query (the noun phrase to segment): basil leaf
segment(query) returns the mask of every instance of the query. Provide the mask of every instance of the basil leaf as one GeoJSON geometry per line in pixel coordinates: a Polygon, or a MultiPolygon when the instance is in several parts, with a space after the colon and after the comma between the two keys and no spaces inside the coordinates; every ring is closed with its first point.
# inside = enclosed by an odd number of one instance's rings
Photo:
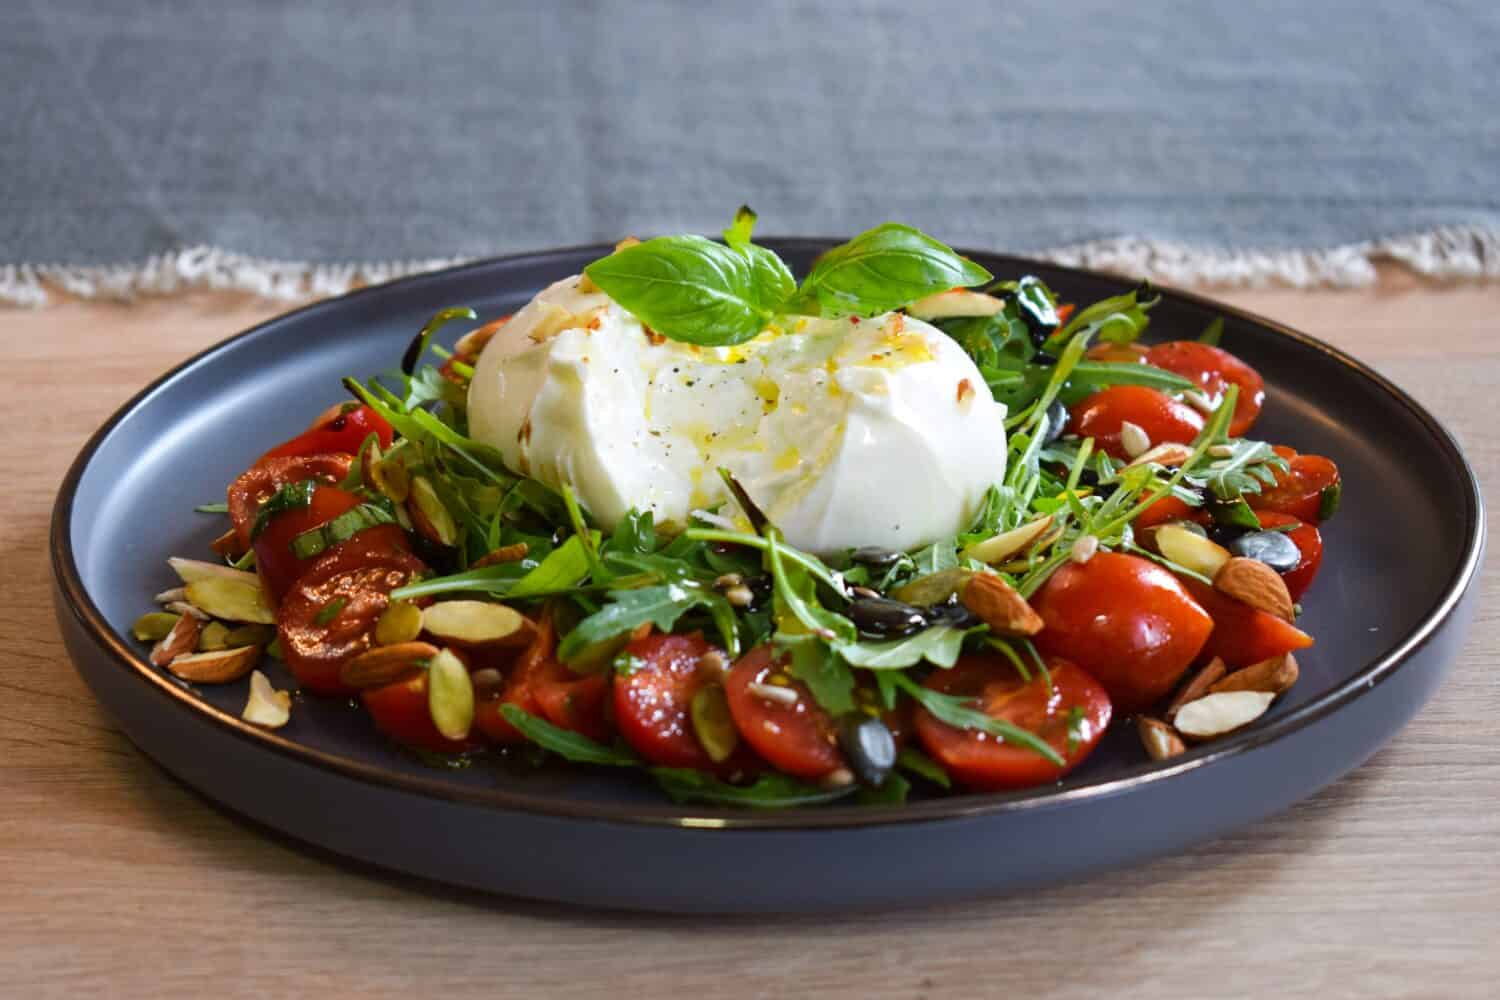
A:
{"type": "Polygon", "coordinates": [[[578,733],[558,727],[527,712],[512,703],[500,706],[502,716],[533,743],[572,762],[610,766],[631,767],[642,763],[634,754],[600,744],[578,733]]]}
{"type": "Polygon", "coordinates": [[[314,557],[352,537],[365,529],[384,524],[396,523],[396,518],[390,511],[379,505],[365,502],[356,506],[319,526],[300,533],[290,543],[290,548],[294,556],[300,560],[314,557]]]}
{"type": "Polygon", "coordinates": [[[567,662],[587,647],[627,633],[648,622],[663,632],[670,631],[682,614],[695,607],[707,604],[712,595],[704,591],[673,584],[610,592],[610,603],[582,620],[563,640],[558,648],[558,657],[567,662]]]}
{"type": "Polygon", "coordinates": [[[323,483],[314,479],[307,479],[283,485],[261,504],[251,530],[250,536],[252,543],[258,538],[275,516],[287,511],[311,506],[314,491],[323,483]]]}
{"type": "Polygon", "coordinates": [[[825,253],[820,257],[784,311],[829,317],[870,316],[896,309],[935,293],[956,287],[979,285],[993,278],[986,269],[960,256],[950,248],[914,228],[886,222],[825,253]]]}
{"type": "Polygon", "coordinates": [[[903,638],[883,641],[859,641],[837,645],[837,651],[844,660],[853,666],[874,670],[904,669],[925,661],[944,668],[952,667],[960,654],[967,632],[948,625],[936,625],[903,638]]]}
{"type": "Polygon", "coordinates": [[[757,214],[747,205],[742,205],[737,211],[731,226],[722,231],[724,242],[733,249],[741,250],[750,244],[753,230],[758,218],[757,214]]]}
{"type": "Polygon", "coordinates": [[[780,305],[795,291],[795,282],[785,264],[774,253],[748,243],[736,249],[696,235],[660,237],[621,250],[586,267],[585,274],[614,300],[659,334],[678,341],[710,346],[737,345],[758,335],[780,311],[780,305]]]}
{"type": "Polygon", "coordinates": [[[748,786],[731,785],[703,772],[679,768],[654,767],[649,771],[667,795],[678,803],[697,802],[718,805],[732,805],[756,808],[782,808],[828,802],[853,794],[858,788],[854,784],[827,790],[778,773],[765,774],[748,786]]]}

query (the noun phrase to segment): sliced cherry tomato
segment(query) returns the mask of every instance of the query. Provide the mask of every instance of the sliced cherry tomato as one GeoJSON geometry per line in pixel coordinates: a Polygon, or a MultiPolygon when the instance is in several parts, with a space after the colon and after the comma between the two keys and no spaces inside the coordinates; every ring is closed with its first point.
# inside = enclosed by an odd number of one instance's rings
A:
{"type": "Polygon", "coordinates": [[[1086,360],[1119,363],[1146,363],[1147,348],[1136,344],[1122,344],[1102,342],[1093,345],[1086,350],[1085,354],[1086,360]]]}
{"type": "Polygon", "coordinates": [[[551,610],[547,609],[541,614],[533,640],[510,668],[504,685],[496,694],[476,704],[476,727],[492,742],[504,745],[517,745],[527,742],[526,737],[506,720],[501,711],[503,705],[512,704],[531,715],[544,716],[536,691],[541,679],[549,672],[555,660],[556,632],[551,610]]]}
{"type": "Polygon", "coordinates": [[[405,746],[437,753],[456,754],[479,748],[483,743],[472,735],[462,740],[452,740],[440,733],[432,720],[428,705],[428,679],[425,671],[404,680],[361,692],[361,700],[379,730],[392,740],[405,746]]]}
{"type": "Polygon", "coordinates": [[[1047,658],[1051,685],[1037,672],[1026,682],[1011,664],[998,656],[963,656],[952,669],[934,671],[925,686],[946,694],[973,697],[976,707],[992,718],[1007,721],[1040,737],[1065,760],[1061,768],[1029,748],[1012,745],[986,733],[952,727],[918,707],[914,728],[923,746],[958,782],[971,789],[988,791],[1029,787],[1059,780],[1091,754],[1108,726],[1113,711],[1109,697],[1098,681],[1076,665],[1060,658],[1047,658]]]}
{"type": "MultiPolygon", "coordinates": [[[[309,506],[286,510],[273,516],[255,541],[256,567],[274,605],[278,604],[288,589],[321,555],[304,558],[297,557],[292,550],[292,542],[303,532],[317,528],[361,503],[359,496],[331,486],[321,486],[314,489],[309,506]]],[[[404,531],[397,524],[383,524],[367,528],[355,536],[388,548],[409,548],[404,531]],[[381,538],[363,537],[374,532],[383,533],[381,538]]]]}
{"type": "Polygon", "coordinates": [[[1220,400],[1230,384],[1239,386],[1235,409],[1228,431],[1231,436],[1241,437],[1251,428],[1261,411],[1265,396],[1263,379],[1256,370],[1229,352],[1208,344],[1192,341],[1172,341],[1152,346],[1146,354],[1145,362],[1195,381],[1214,402],[1220,400]]]}
{"type": "Polygon", "coordinates": [[[1134,423],[1145,432],[1152,445],[1168,442],[1192,442],[1203,429],[1204,417],[1194,408],[1152,388],[1133,385],[1116,385],[1090,395],[1073,406],[1067,432],[1094,439],[1096,447],[1117,458],[1128,458],[1120,439],[1121,425],[1126,422],[1134,423]]]}
{"type": "Polygon", "coordinates": [[[326,411],[303,433],[266,452],[256,463],[283,457],[299,457],[317,454],[340,452],[354,454],[370,433],[376,434],[381,448],[389,448],[393,437],[393,429],[389,423],[367,405],[350,403],[326,411]]]}
{"type": "Polygon", "coordinates": [[[701,745],[693,729],[690,713],[692,699],[699,689],[716,679],[716,674],[700,665],[705,654],[716,648],[697,632],[685,635],[654,634],[629,642],[623,653],[636,664],[630,672],[616,675],[613,686],[615,722],[622,737],[643,757],[654,764],[719,772],[738,769],[748,756],[739,751],[722,764],[716,764],[701,745]]]}
{"type": "Polygon", "coordinates": [[[1257,494],[1245,494],[1245,500],[1252,509],[1270,511],[1286,514],[1312,525],[1320,524],[1325,492],[1338,489],[1340,482],[1339,470],[1333,461],[1322,456],[1301,454],[1286,446],[1276,446],[1274,450],[1289,462],[1289,471],[1276,473],[1277,484],[1257,494]]]}
{"type": "Polygon", "coordinates": [[[1189,580],[1185,584],[1191,594],[1213,619],[1213,630],[1202,650],[1204,660],[1219,656],[1231,669],[1247,666],[1313,645],[1313,639],[1290,623],[1228,597],[1200,582],[1189,580]]]}
{"type": "Polygon", "coordinates": [[[816,702],[801,681],[786,679],[783,685],[798,694],[797,700],[789,704],[770,700],[751,690],[751,683],[769,685],[779,667],[769,646],[762,645],[745,654],[730,670],[724,682],[730,712],[742,736],[758,754],[778,769],[796,777],[816,781],[847,765],[837,743],[836,721],[816,702]]]}
{"type": "Polygon", "coordinates": [[[576,732],[602,743],[608,743],[613,735],[613,728],[608,718],[612,691],[611,677],[607,674],[579,675],[554,658],[548,662],[547,669],[538,679],[534,690],[536,699],[545,717],[556,726],[576,732]]]}
{"type": "Polygon", "coordinates": [[[1115,707],[1126,715],[1145,709],[1167,693],[1197,656],[1213,629],[1213,620],[1170,571],[1145,559],[1121,553],[1099,552],[1085,563],[1063,562],[1031,600],[1046,625],[1034,640],[1043,654],[1059,656],[1077,664],[1104,685],[1115,707]]]}
{"type": "Polygon", "coordinates": [[[1137,531],[1169,522],[1186,520],[1198,523],[1207,523],[1212,518],[1200,507],[1193,507],[1175,496],[1167,495],[1154,502],[1137,516],[1132,523],[1137,531]]]}
{"type": "Polygon", "coordinates": [[[389,603],[389,593],[428,569],[420,559],[382,534],[364,532],[320,557],[296,582],[283,598],[277,613],[278,635],[287,666],[305,689],[324,694],[348,694],[353,692],[338,679],[343,663],[371,646],[376,622],[389,603]]]}
{"type": "Polygon", "coordinates": [[[251,533],[261,505],[283,486],[308,480],[337,484],[347,476],[352,462],[352,454],[324,454],[274,459],[257,464],[238,477],[227,489],[227,504],[231,520],[242,550],[251,548],[251,533]]]}
{"type": "Polygon", "coordinates": [[[1297,566],[1281,574],[1293,601],[1299,600],[1311,584],[1320,567],[1323,551],[1321,535],[1317,527],[1282,513],[1271,511],[1261,511],[1257,517],[1264,528],[1292,527],[1286,533],[1298,548],[1302,556],[1297,566]]]}

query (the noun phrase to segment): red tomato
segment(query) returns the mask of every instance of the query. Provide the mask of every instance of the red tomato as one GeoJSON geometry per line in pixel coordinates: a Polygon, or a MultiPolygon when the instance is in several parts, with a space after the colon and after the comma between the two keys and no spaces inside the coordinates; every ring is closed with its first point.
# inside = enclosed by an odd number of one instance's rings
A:
{"type": "MultiPolygon", "coordinates": [[[[319,527],[358,505],[361,499],[356,495],[331,486],[320,486],[313,491],[311,503],[305,507],[291,509],[274,515],[254,543],[257,570],[275,606],[292,585],[321,555],[304,558],[297,557],[292,550],[292,542],[301,533],[319,527]]],[[[409,548],[404,531],[397,524],[381,524],[366,529],[354,537],[389,548],[409,548]]]]}
{"type": "Polygon", "coordinates": [[[1170,522],[1186,520],[1204,524],[1212,518],[1201,507],[1195,508],[1176,497],[1169,494],[1154,502],[1137,516],[1132,523],[1136,531],[1170,522]]]}
{"type": "Polygon", "coordinates": [[[1289,461],[1290,469],[1286,472],[1276,472],[1277,485],[1257,494],[1246,494],[1244,498],[1252,509],[1270,511],[1286,514],[1306,523],[1316,525],[1322,520],[1320,514],[1325,491],[1338,487],[1340,478],[1337,466],[1330,460],[1321,456],[1300,454],[1289,447],[1277,446],[1274,450],[1289,461]]]}
{"type": "Polygon", "coordinates": [[[402,546],[393,545],[388,536],[365,532],[319,557],[286,594],[277,612],[278,635],[286,664],[304,688],[324,694],[349,694],[353,692],[338,679],[342,663],[372,646],[375,624],[389,602],[389,592],[427,570],[426,565],[402,546]]]}
{"type": "Polygon", "coordinates": [[[452,740],[440,733],[432,721],[428,705],[428,675],[423,671],[408,679],[361,692],[361,702],[370,713],[377,728],[389,738],[404,746],[439,753],[456,754],[479,748],[483,744],[472,735],[462,740],[452,740]]]}
{"type": "Polygon", "coordinates": [[[1221,594],[1210,586],[1189,579],[1185,584],[1191,594],[1213,619],[1213,630],[1202,650],[1204,659],[1219,657],[1232,669],[1247,666],[1313,645],[1313,639],[1290,623],[1221,594]]]}
{"type": "Polygon", "coordinates": [[[1072,406],[1067,432],[1094,439],[1096,447],[1114,457],[1123,459],[1128,457],[1120,440],[1120,430],[1124,421],[1134,423],[1146,433],[1152,445],[1168,442],[1191,443],[1204,428],[1204,416],[1190,406],[1149,387],[1117,384],[1091,395],[1072,406]]]}
{"type": "Polygon", "coordinates": [[[369,434],[376,433],[381,449],[389,448],[393,437],[393,427],[368,405],[346,405],[328,410],[303,433],[265,453],[256,464],[280,457],[295,457],[334,452],[355,453],[369,434]]]}
{"type": "Polygon", "coordinates": [[[550,609],[543,612],[537,624],[536,632],[530,644],[511,667],[504,685],[497,694],[476,704],[476,727],[492,742],[505,745],[515,745],[527,742],[526,737],[504,718],[500,708],[511,703],[531,715],[543,717],[542,707],[536,695],[537,685],[555,660],[555,630],[550,609]]]}
{"type": "Polygon", "coordinates": [[[1321,535],[1316,526],[1308,524],[1288,515],[1272,511],[1262,511],[1257,516],[1264,528],[1294,526],[1287,534],[1300,550],[1301,559],[1296,567],[1281,574],[1293,601],[1299,600],[1311,584],[1320,567],[1323,551],[1321,535]]]}
{"type": "Polygon", "coordinates": [[[794,703],[784,704],[766,699],[750,689],[751,683],[768,684],[778,668],[769,645],[762,645],[745,654],[731,669],[724,682],[730,711],[736,725],[746,742],[762,757],[779,770],[799,778],[816,781],[845,766],[846,762],[837,744],[836,721],[816,702],[802,682],[788,679],[787,687],[800,695],[794,703]]]}
{"type": "Polygon", "coordinates": [[[1213,630],[1213,621],[1170,571],[1144,558],[1102,551],[1083,564],[1064,562],[1032,598],[1032,605],[1046,625],[1034,640],[1042,653],[1073,661],[1102,683],[1117,709],[1126,714],[1144,710],[1167,693],[1197,656],[1213,630]]]}
{"type": "Polygon", "coordinates": [[[316,480],[335,485],[347,477],[353,458],[348,454],[321,454],[301,457],[278,458],[257,464],[238,477],[227,489],[227,503],[230,517],[242,550],[251,548],[251,532],[262,504],[283,486],[307,480],[316,480]]]}
{"type": "Polygon", "coordinates": [[[608,743],[614,733],[608,715],[612,686],[609,674],[579,675],[554,658],[548,661],[547,669],[537,680],[534,691],[537,702],[547,720],[562,728],[572,730],[601,743],[608,743]]]}
{"type": "Polygon", "coordinates": [[[1235,410],[1228,430],[1231,436],[1242,436],[1251,428],[1261,411],[1264,401],[1264,383],[1259,373],[1229,352],[1208,344],[1192,341],[1173,341],[1152,346],[1144,359],[1149,364],[1175,373],[1196,382],[1211,399],[1219,401],[1231,383],[1239,387],[1235,410]]]}
{"type": "Polygon", "coordinates": [[[630,673],[616,675],[613,686],[615,722],[625,741],[651,763],[664,766],[719,771],[736,767],[736,754],[723,764],[716,764],[697,740],[690,717],[691,700],[700,688],[716,679],[716,673],[699,666],[704,655],[715,648],[699,632],[686,635],[655,634],[631,641],[623,652],[639,663],[630,673]]]}
{"type": "Polygon", "coordinates": [[[1093,345],[1086,350],[1085,354],[1086,360],[1119,363],[1146,363],[1146,348],[1136,344],[1121,344],[1102,342],[1093,345]]]}
{"type": "Polygon", "coordinates": [[[1040,737],[1065,759],[1061,768],[1028,748],[1011,745],[992,735],[949,726],[918,707],[915,726],[922,745],[959,783],[971,789],[985,791],[1030,787],[1059,780],[1090,755],[1105,731],[1113,714],[1110,699],[1102,686],[1081,668],[1061,658],[1047,659],[1052,686],[1038,673],[1027,683],[1009,662],[997,656],[963,656],[952,669],[934,671],[925,686],[946,694],[973,697],[977,708],[992,718],[1005,720],[1040,737]],[[1075,728],[1069,724],[1074,708],[1083,712],[1075,728]]]}

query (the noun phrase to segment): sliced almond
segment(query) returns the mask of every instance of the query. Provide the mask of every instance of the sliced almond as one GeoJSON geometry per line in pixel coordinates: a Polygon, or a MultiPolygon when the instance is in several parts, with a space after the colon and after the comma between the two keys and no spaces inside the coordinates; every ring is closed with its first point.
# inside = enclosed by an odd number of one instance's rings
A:
{"type": "Polygon", "coordinates": [[[1141,715],[1137,720],[1138,734],[1149,756],[1156,761],[1166,760],[1184,753],[1187,748],[1175,729],[1161,720],[1141,715]]]}
{"type": "Polygon", "coordinates": [[[523,541],[495,549],[470,564],[470,569],[475,569],[493,565],[522,561],[527,555],[529,551],[529,544],[523,541]]]}
{"type": "Polygon", "coordinates": [[[240,623],[274,624],[276,620],[274,612],[267,603],[258,581],[249,583],[236,579],[207,578],[188,583],[186,587],[188,602],[214,618],[240,623]]]}
{"type": "Polygon", "coordinates": [[[1282,576],[1265,563],[1244,557],[1231,557],[1212,576],[1215,589],[1229,597],[1288,622],[1295,621],[1295,607],[1282,576]]]}
{"type": "Polygon", "coordinates": [[[202,619],[190,614],[182,614],[174,624],[168,633],[155,644],[149,655],[149,659],[152,664],[161,667],[166,666],[179,656],[190,653],[195,649],[203,624],[202,619]]]}
{"type": "Polygon", "coordinates": [[[1267,711],[1276,696],[1268,692],[1248,691],[1212,693],[1183,705],[1176,714],[1175,725],[1179,733],[1197,739],[1209,739],[1235,731],[1256,720],[1267,711]]]}
{"type": "Polygon", "coordinates": [[[1172,467],[1180,466],[1188,462],[1193,454],[1193,448],[1184,444],[1173,442],[1166,442],[1147,449],[1134,457],[1126,466],[1127,468],[1150,464],[1172,467]]]}
{"type": "Polygon", "coordinates": [[[967,546],[963,551],[964,556],[986,563],[997,563],[1028,548],[1048,531],[1054,520],[1050,514],[967,546]]]}
{"type": "Polygon", "coordinates": [[[437,494],[429,479],[423,476],[416,476],[410,480],[410,493],[407,499],[406,506],[417,531],[435,543],[449,547],[456,545],[459,536],[456,522],[437,494]]]}
{"type": "Polygon", "coordinates": [[[1004,301],[994,296],[961,288],[956,288],[930,295],[907,306],[905,310],[908,316],[926,321],[950,318],[975,317],[986,317],[995,315],[1004,310],[1004,301]]]}
{"type": "MultiPolygon", "coordinates": [[[[460,357],[477,359],[483,349],[498,331],[511,319],[507,314],[460,337],[455,346],[455,354],[460,357]]],[[[583,284],[588,280],[586,276],[580,276],[579,291],[585,291],[583,284]]]]}
{"type": "Polygon", "coordinates": [[[534,631],[529,621],[517,611],[505,605],[480,600],[450,600],[432,604],[422,611],[422,630],[442,641],[465,646],[500,645],[523,645],[529,641],[534,631]]]}
{"type": "Polygon", "coordinates": [[[291,698],[289,692],[276,690],[265,675],[257,670],[251,674],[247,704],[241,715],[244,720],[256,725],[273,729],[282,727],[289,721],[291,698]]]}
{"type": "Polygon", "coordinates": [[[384,686],[406,678],[421,670],[439,653],[439,649],[430,643],[414,641],[390,645],[373,647],[345,662],[340,669],[340,681],[347,686],[360,690],[384,686]]]}
{"type": "Polygon", "coordinates": [[[1206,537],[1178,524],[1166,524],[1157,528],[1153,536],[1157,549],[1163,557],[1211,580],[1231,558],[1231,553],[1206,537]]]}
{"type": "Polygon", "coordinates": [[[174,614],[194,617],[202,623],[208,622],[211,618],[207,613],[185,600],[168,601],[164,606],[165,610],[174,614]]]}
{"type": "Polygon", "coordinates": [[[1210,662],[1201,668],[1182,686],[1164,714],[1169,723],[1174,721],[1177,711],[1185,704],[1209,693],[1213,686],[1227,674],[1227,666],[1220,657],[1214,657],[1210,662]]]}
{"type": "Polygon", "coordinates": [[[195,683],[224,683],[239,679],[251,670],[257,661],[261,651],[260,646],[244,646],[176,656],[167,666],[168,671],[183,679],[195,683]]]}
{"type": "Polygon", "coordinates": [[[375,632],[375,642],[382,646],[388,646],[415,641],[422,631],[423,623],[422,610],[409,602],[400,600],[390,602],[377,620],[375,632]]]}
{"type": "Polygon", "coordinates": [[[153,599],[160,604],[167,604],[184,601],[186,600],[186,592],[184,587],[178,586],[160,592],[155,595],[153,599]]]}
{"type": "Polygon", "coordinates": [[[1151,449],[1152,444],[1150,438],[1145,430],[1137,424],[1130,421],[1123,421],[1120,426],[1119,435],[1120,444],[1128,456],[1133,460],[1146,453],[1151,449]]]}
{"type": "Polygon", "coordinates": [[[215,539],[210,544],[210,548],[217,554],[226,559],[237,560],[244,556],[246,550],[240,543],[238,532],[233,527],[215,539]]]}
{"type": "Polygon", "coordinates": [[[177,557],[173,557],[166,560],[185,585],[208,579],[220,579],[234,581],[259,586],[259,580],[255,574],[216,563],[177,557]]]}
{"type": "Polygon", "coordinates": [[[895,589],[891,596],[900,601],[918,607],[928,607],[945,602],[959,592],[974,574],[973,570],[955,567],[918,577],[895,589]]]}
{"type": "Polygon", "coordinates": [[[435,726],[444,737],[453,740],[461,740],[467,737],[472,726],[475,712],[475,702],[473,686],[468,672],[462,661],[451,650],[443,649],[430,661],[427,677],[429,714],[435,726]]]}
{"type": "Polygon", "coordinates": [[[362,475],[369,486],[398,504],[405,504],[410,494],[410,477],[404,464],[400,459],[389,455],[362,465],[362,475]]]}
{"type": "Polygon", "coordinates": [[[1259,691],[1279,695],[1290,689],[1297,681],[1300,671],[1294,656],[1289,653],[1256,663],[1229,674],[1211,687],[1210,692],[1217,693],[1239,691],[1259,691]]]}
{"type": "Polygon", "coordinates": [[[959,596],[963,604],[990,627],[991,631],[1002,636],[1021,637],[1034,635],[1042,630],[1045,622],[1012,586],[999,577],[988,573],[977,573],[965,584],[959,596]]]}

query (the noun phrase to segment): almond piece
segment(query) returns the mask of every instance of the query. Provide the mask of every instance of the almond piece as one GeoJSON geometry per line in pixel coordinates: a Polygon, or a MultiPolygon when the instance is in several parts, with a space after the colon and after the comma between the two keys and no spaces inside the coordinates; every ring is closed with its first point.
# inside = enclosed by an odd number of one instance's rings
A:
{"type": "Polygon", "coordinates": [[[466,646],[507,645],[522,645],[530,641],[534,629],[529,621],[517,611],[505,605],[479,600],[450,600],[432,604],[422,611],[422,629],[443,642],[466,646]]]}
{"type": "Polygon", "coordinates": [[[1216,590],[1249,606],[1273,615],[1289,623],[1295,620],[1294,605],[1284,581],[1278,573],[1265,563],[1245,557],[1231,557],[1212,577],[1216,590]]]}
{"type": "Polygon", "coordinates": [[[1026,549],[1040,538],[1053,525],[1053,517],[1048,515],[967,546],[963,553],[966,557],[987,563],[997,563],[1026,549]]]}
{"type": "Polygon", "coordinates": [[[1219,693],[1212,693],[1185,704],[1177,712],[1175,726],[1182,735],[1197,739],[1209,739],[1235,731],[1253,722],[1267,711],[1276,696],[1268,692],[1246,691],[1234,691],[1219,693]]]}
{"type": "Polygon", "coordinates": [[[1160,554],[1166,559],[1212,580],[1220,570],[1231,558],[1231,554],[1224,548],[1206,537],[1176,523],[1171,523],[1159,526],[1153,534],[1153,540],[1160,554]]]}
{"type": "Polygon", "coordinates": [[[349,687],[360,689],[379,687],[405,679],[421,669],[439,653],[438,647],[426,642],[414,641],[370,648],[344,663],[340,670],[340,681],[349,687]]]}
{"type": "Polygon", "coordinates": [[[991,295],[960,288],[956,288],[930,295],[906,306],[905,311],[908,316],[926,321],[953,318],[993,316],[1004,310],[1005,301],[991,295]]]}
{"type": "Polygon", "coordinates": [[[257,661],[261,651],[260,646],[245,646],[176,656],[166,668],[181,679],[196,683],[225,683],[239,679],[251,670],[257,661]]]}
{"type": "Polygon", "coordinates": [[[1142,427],[1130,421],[1122,421],[1119,432],[1119,442],[1132,462],[1151,450],[1152,443],[1148,435],[1142,427]]]}
{"type": "Polygon", "coordinates": [[[517,562],[523,560],[529,552],[529,544],[523,541],[495,549],[469,565],[470,570],[498,564],[517,562]]]}
{"type": "Polygon", "coordinates": [[[1125,467],[1127,468],[1150,464],[1172,467],[1180,466],[1189,461],[1193,454],[1193,448],[1184,444],[1173,442],[1166,442],[1154,446],[1135,456],[1125,467]]]}
{"type": "MultiPolygon", "coordinates": [[[[498,331],[511,319],[507,314],[460,337],[455,345],[455,355],[465,359],[477,359],[483,349],[498,331]]],[[[580,276],[579,290],[584,291],[584,282],[593,283],[585,276],[580,276]]]]}
{"type": "Polygon", "coordinates": [[[203,620],[191,614],[183,614],[173,625],[169,632],[154,645],[149,655],[150,663],[163,668],[179,656],[193,652],[196,647],[203,624],[203,620]]]}
{"type": "Polygon", "coordinates": [[[1001,636],[1022,637],[1034,635],[1042,630],[1045,623],[1020,593],[998,576],[980,572],[970,578],[959,593],[961,602],[990,627],[991,631],[1001,636]]]}
{"type": "Polygon", "coordinates": [[[1137,730],[1143,745],[1151,759],[1157,761],[1169,759],[1185,752],[1186,747],[1180,736],[1170,725],[1157,719],[1141,715],[1137,720],[1137,730]]]}
{"type": "Polygon", "coordinates": [[[1227,674],[1227,666],[1221,658],[1215,657],[1198,671],[1181,687],[1164,714],[1166,719],[1170,722],[1174,721],[1177,712],[1185,704],[1209,693],[1213,686],[1227,674]]]}
{"type": "Polygon", "coordinates": [[[1279,695],[1290,689],[1297,681],[1300,671],[1295,659],[1290,653],[1247,666],[1230,674],[1211,686],[1209,690],[1213,693],[1240,691],[1259,691],[1279,695]]]}
{"type": "Polygon", "coordinates": [[[247,704],[240,717],[246,721],[266,728],[277,729],[289,722],[291,701],[289,692],[274,689],[265,675],[257,670],[251,674],[247,704]]]}

